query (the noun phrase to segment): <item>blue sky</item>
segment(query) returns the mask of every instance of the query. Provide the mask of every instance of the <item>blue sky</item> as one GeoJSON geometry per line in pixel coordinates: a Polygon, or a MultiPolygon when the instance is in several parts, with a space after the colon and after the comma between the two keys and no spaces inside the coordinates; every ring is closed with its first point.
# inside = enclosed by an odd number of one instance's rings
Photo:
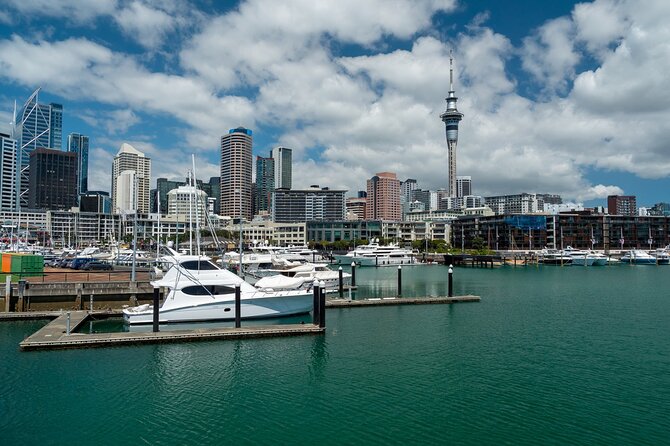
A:
{"type": "Polygon", "coordinates": [[[15,99],[21,105],[34,89],[41,86],[40,100],[64,105],[64,135],[77,131],[91,136],[90,189],[109,190],[112,157],[125,141],[152,157],[152,177],[184,178],[192,153],[196,153],[198,178],[218,175],[219,139],[227,130],[241,125],[254,130],[254,153],[267,156],[272,146],[283,145],[294,149],[294,186],[302,187],[315,184],[354,191],[365,188],[365,180],[379,171],[395,171],[400,179],[415,178],[424,190],[447,187],[445,130],[440,118],[448,88],[449,51],[453,51],[459,111],[465,114],[459,130],[458,175],[472,175],[475,194],[486,195],[529,192],[562,194],[565,200],[604,205],[607,194],[637,194],[639,206],[668,200],[670,95],[669,2],[663,0],[574,2],[564,1],[343,0],[336,2],[249,0],[240,2],[125,0],[73,1],[5,0],[0,11],[0,129],[7,131],[15,99]]]}

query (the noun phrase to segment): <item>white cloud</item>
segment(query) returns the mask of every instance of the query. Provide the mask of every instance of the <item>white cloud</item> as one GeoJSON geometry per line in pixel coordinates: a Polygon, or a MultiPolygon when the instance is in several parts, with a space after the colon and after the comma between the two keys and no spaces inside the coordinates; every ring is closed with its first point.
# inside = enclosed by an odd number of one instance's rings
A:
{"type": "Polygon", "coordinates": [[[114,15],[115,20],[124,33],[131,37],[136,39],[140,44],[148,48],[153,48],[158,46],[163,40],[168,32],[174,29],[176,26],[175,18],[163,10],[151,7],[139,1],[134,1],[127,6],[117,11],[114,15]]]}
{"type": "Polygon", "coordinates": [[[104,128],[108,134],[112,135],[117,134],[125,134],[129,129],[140,121],[139,117],[130,109],[118,109],[106,112],[98,110],[89,110],[79,113],[79,117],[91,126],[98,128],[104,128]]]}
{"type": "Polygon", "coordinates": [[[55,1],[51,0],[7,0],[7,6],[11,7],[20,13],[28,16],[33,15],[41,15],[55,17],[67,17],[74,21],[81,22],[90,20],[98,16],[112,14],[116,8],[117,4],[117,0],[62,0],[55,1]]]}
{"type": "Polygon", "coordinates": [[[540,85],[548,92],[557,91],[561,92],[565,91],[568,85],[568,80],[574,76],[574,69],[580,58],[579,53],[574,50],[574,37],[575,31],[573,22],[564,16],[550,21],[540,27],[535,35],[525,38],[522,50],[522,63],[524,68],[534,76],[540,85]]]}

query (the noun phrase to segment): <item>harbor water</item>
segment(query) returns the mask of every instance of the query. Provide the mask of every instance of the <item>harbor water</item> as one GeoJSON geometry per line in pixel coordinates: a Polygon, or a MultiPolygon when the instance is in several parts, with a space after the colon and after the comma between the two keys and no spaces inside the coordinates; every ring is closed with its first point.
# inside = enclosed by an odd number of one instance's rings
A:
{"type": "MultiPolygon", "coordinates": [[[[659,445],[670,441],[670,266],[617,266],[603,267],[531,267],[454,270],[454,294],[479,294],[481,303],[328,309],[326,336],[318,336],[156,345],[80,350],[19,352],[18,343],[47,322],[8,322],[0,324],[0,349],[3,390],[0,394],[0,436],[3,444],[185,445],[256,444],[515,444],[614,444],[659,445]]],[[[403,296],[447,295],[447,267],[435,265],[403,268],[403,296]]],[[[397,268],[359,268],[357,298],[396,295],[397,268]]]]}

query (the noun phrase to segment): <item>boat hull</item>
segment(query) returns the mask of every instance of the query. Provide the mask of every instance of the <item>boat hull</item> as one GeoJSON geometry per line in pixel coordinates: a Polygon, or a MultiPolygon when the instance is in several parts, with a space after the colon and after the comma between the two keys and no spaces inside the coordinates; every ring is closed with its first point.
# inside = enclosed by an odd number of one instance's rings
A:
{"type": "MultiPolygon", "coordinates": [[[[241,313],[241,319],[259,319],[281,317],[307,313],[311,311],[313,306],[313,293],[294,293],[289,295],[283,294],[279,296],[266,296],[241,299],[240,305],[241,313]]],[[[167,308],[163,305],[159,310],[159,323],[163,324],[168,323],[196,322],[205,321],[228,321],[236,319],[234,296],[230,298],[225,298],[213,300],[209,302],[185,307],[167,308]]],[[[144,310],[136,310],[142,307],[136,307],[124,310],[124,321],[129,324],[151,324],[153,320],[153,307],[144,305],[144,310]]]]}
{"type": "Polygon", "coordinates": [[[411,265],[416,263],[416,258],[407,256],[402,257],[380,256],[369,257],[367,256],[356,256],[334,255],[335,262],[340,264],[349,265],[353,262],[360,266],[383,266],[406,265],[411,265]]]}

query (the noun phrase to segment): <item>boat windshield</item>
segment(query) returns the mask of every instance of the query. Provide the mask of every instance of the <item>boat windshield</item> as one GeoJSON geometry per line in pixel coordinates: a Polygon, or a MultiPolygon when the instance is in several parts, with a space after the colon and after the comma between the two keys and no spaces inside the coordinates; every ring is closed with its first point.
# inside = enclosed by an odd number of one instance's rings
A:
{"type": "Polygon", "coordinates": [[[233,287],[217,285],[198,285],[185,287],[182,290],[185,294],[197,296],[208,295],[214,295],[231,294],[235,292],[235,290],[233,287]]]}
{"type": "Polygon", "coordinates": [[[181,263],[182,267],[187,270],[218,270],[219,268],[211,262],[202,260],[200,261],[195,260],[191,261],[186,261],[181,263]]]}

